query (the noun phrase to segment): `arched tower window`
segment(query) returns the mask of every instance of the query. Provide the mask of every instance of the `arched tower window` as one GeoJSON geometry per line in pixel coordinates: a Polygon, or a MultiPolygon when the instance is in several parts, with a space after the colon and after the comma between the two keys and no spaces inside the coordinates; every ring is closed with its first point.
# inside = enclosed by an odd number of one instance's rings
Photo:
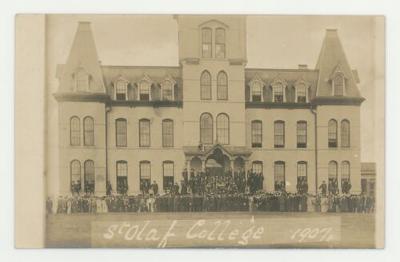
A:
{"type": "Polygon", "coordinates": [[[228,79],[227,74],[223,71],[222,71],[218,73],[217,80],[217,99],[220,100],[227,100],[228,98],[228,79]]]}
{"type": "Polygon", "coordinates": [[[83,68],[79,68],[75,74],[75,79],[76,91],[89,91],[89,75],[83,68]]]}
{"type": "Polygon", "coordinates": [[[227,114],[223,113],[222,113],[218,115],[216,119],[217,137],[217,142],[221,144],[229,144],[229,118],[227,114]]]}
{"type": "Polygon", "coordinates": [[[207,71],[203,71],[201,75],[200,82],[200,96],[202,100],[210,100],[212,97],[211,92],[212,94],[211,81],[211,74],[207,71]]]}
{"type": "Polygon", "coordinates": [[[226,47],[225,42],[225,29],[221,28],[217,28],[215,32],[215,49],[216,55],[215,53],[216,58],[225,58],[225,52],[226,47]]]}
{"type": "Polygon", "coordinates": [[[350,147],[350,122],[347,120],[342,120],[341,123],[341,146],[344,147],[350,147]]]}
{"type": "Polygon", "coordinates": [[[328,147],[331,148],[336,148],[338,143],[337,144],[338,137],[337,133],[338,129],[337,125],[337,121],[333,119],[330,119],[328,123],[328,147]]]}
{"type": "Polygon", "coordinates": [[[92,117],[88,116],[86,117],[85,117],[83,122],[84,132],[84,145],[87,146],[93,146],[94,144],[94,121],[92,117]]]}
{"type": "Polygon", "coordinates": [[[212,144],[213,142],[213,120],[211,114],[207,113],[203,113],[200,118],[200,143],[207,144],[212,144]]]}
{"type": "Polygon", "coordinates": [[[74,116],[70,118],[70,145],[72,146],[76,146],[80,145],[80,119],[76,116],[74,116]]]}
{"type": "Polygon", "coordinates": [[[342,96],[344,95],[345,81],[344,77],[342,73],[336,73],[333,80],[333,92],[334,96],[342,96]]]}
{"type": "Polygon", "coordinates": [[[211,58],[212,56],[212,29],[210,28],[203,28],[202,31],[202,57],[205,58],[211,58]]]}

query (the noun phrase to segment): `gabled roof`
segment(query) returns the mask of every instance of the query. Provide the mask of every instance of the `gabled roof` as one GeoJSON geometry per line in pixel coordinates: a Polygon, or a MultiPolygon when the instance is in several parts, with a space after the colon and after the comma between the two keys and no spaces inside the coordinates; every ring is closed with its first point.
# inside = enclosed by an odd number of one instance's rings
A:
{"type": "Polygon", "coordinates": [[[104,93],[105,89],[95,44],[93,36],[89,22],[79,22],[77,30],[66,64],[62,67],[58,73],[60,77],[60,85],[59,92],[67,92],[71,91],[74,75],[79,68],[84,69],[88,73],[91,80],[91,83],[89,92],[100,93],[104,93]]]}
{"type": "Polygon", "coordinates": [[[349,97],[361,97],[360,93],[357,86],[357,79],[353,74],[353,70],[351,69],[346,57],[344,50],[341,43],[336,29],[327,29],[326,33],[319,56],[316,66],[316,69],[319,70],[319,73],[316,96],[331,96],[332,92],[332,86],[331,79],[333,74],[339,70],[344,76],[346,80],[345,89],[345,95],[349,97]]]}

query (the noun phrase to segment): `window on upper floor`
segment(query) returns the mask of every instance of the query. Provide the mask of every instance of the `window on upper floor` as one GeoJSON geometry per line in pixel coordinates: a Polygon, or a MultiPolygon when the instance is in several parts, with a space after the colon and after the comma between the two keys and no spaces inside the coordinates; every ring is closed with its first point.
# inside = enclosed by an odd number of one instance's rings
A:
{"type": "Polygon", "coordinates": [[[277,103],[283,103],[284,101],[284,88],[282,84],[278,84],[273,86],[273,101],[277,103]]]}
{"type": "Polygon", "coordinates": [[[225,145],[229,144],[229,118],[227,114],[223,113],[222,113],[217,116],[216,120],[217,138],[217,142],[221,144],[225,145]]]}
{"type": "Polygon", "coordinates": [[[251,122],[251,135],[252,147],[255,148],[261,148],[262,146],[262,122],[259,120],[255,120],[251,122]]]}
{"type": "Polygon", "coordinates": [[[336,96],[342,96],[344,95],[345,81],[343,73],[337,72],[333,79],[333,95],[336,96]]]}
{"type": "Polygon", "coordinates": [[[139,99],[142,101],[150,101],[150,93],[151,83],[149,81],[143,80],[141,80],[139,86],[139,99]]]}
{"type": "Polygon", "coordinates": [[[337,121],[333,119],[330,119],[328,123],[328,147],[331,148],[336,148],[338,145],[338,138],[337,131],[338,133],[337,121]]]}
{"type": "Polygon", "coordinates": [[[303,84],[298,84],[300,85],[296,86],[296,101],[299,103],[306,103],[307,101],[307,90],[305,85],[303,84]]]}
{"type": "Polygon", "coordinates": [[[76,91],[89,91],[89,75],[83,68],[79,68],[77,72],[75,74],[75,79],[76,91]]]}
{"type": "Polygon", "coordinates": [[[297,148],[306,148],[307,146],[307,122],[305,121],[298,121],[297,124],[297,148]]]}
{"type": "Polygon", "coordinates": [[[173,147],[174,145],[174,124],[173,120],[169,119],[166,119],[162,121],[162,143],[163,147],[173,147]]]}
{"type": "Polygon", "coordinates": [[[70,118],[70,145],[72,146],[76,146],[80,145],[80,119],[76,116],[74,116],[70,118]]]}
{"type": "Polygon", "coordinates": [[[150,120],[146,119],[140,119],[139,122],[139,146],[142,147],[150,147],[150,120]]]}
{"type": "Polygon", "coordinates": [[[210,100],[212,96],[211,93],[212,93],[211,84],[211,74],[207,71],[203,71],[200,78],[200,96],[202,100],[210,100]]]}
{"type": "Polygon", "coordinates": [[[223,71],[222,71],[218,73],[217,78],[217,99],[220,100],[227,100],[228,98],[228,79],[227,74],[223,71]]]}
{"type": "Polygon", "coordinates": [[[259,81],[254,81],[251,85],[251,101],[256,102],[261,102],[262,100],[262,90],[263,86],[261,82],[259,81]]]}
{"type": "Polygon", "coordinates": [[[173,91],[174,87],[173,83],[169,80],[165,80],[162,84],[162,99],[165,100],[170,101],[174,100],[173,97],[173,91]]]}
{"type": "Polygon", "coordinates": [[[216,55],[215,53],[216,58],[225,58],[226,47],[225,40],[225,29],[221,28],[217,28],[215,31],[215,49],[216,55]]]}
{"type": "Polygon", "coordinates": [[[116,100],[127,100],[127,85],[128,83],[124,81],[121,80],[116,82],[116,91],[115,95],[116,100]]]}
{"type": "Polygon", "coordinates": [[[350,147],[350,123],[347,119],[341,121],[341,147],[345,147],[346,148],[350,147]]]}
{"type": "Polygon", "coordinates": [[[275,121],[274,124],[274,147],[277,148],[283,148],[285,145],[285,122],[283,121],[275,121]]]}
{"type": "Polygon", "coordinates": [[[126,147],[127,145],[127,123],[126,119],[123,119],[121,118],[116,120],[116,125],[115,123],[116,129],[116,146],[119,147],[126,147]]]}
{"type": "Polygon", "coordinates": [[[210,113],[203,113],[200,117],[200,143],[205,144],[212,144],[213,142],[213,119],[210,113]]]}
{"type": "Polygon", "coordinates": [[[203,28],[202,31],[202,57],[205,58],[211,58],[212,56],[212,29],[210,28],[203,28]]]}

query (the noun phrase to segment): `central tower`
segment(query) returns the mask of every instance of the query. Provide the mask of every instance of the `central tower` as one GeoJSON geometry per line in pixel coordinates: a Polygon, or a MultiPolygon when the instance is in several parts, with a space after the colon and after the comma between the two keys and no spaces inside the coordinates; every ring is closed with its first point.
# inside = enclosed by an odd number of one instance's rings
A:
{"type": "Polygon", "coordinates": [[[245,138],[246,123],[245,118],[245,75],[244,68],[246,64],[246,18],[242,16],[176,16],[178,26],[179,48],[179,60],[182,72],[183,90],[184,147],[197,147],[201,145],[207,148],[217,144],[227,148],[235,146],[244,147],[246,143],[245,138]]]}

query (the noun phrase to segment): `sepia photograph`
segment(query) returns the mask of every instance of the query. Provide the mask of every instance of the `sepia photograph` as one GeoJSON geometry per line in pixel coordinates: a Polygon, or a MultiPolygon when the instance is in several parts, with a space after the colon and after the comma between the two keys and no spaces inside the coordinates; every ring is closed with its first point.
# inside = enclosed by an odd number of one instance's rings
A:
{"type": "Polygon", "coordinates": [[[45,146],[43,208],[45,248],[380,248],[384,246],[381,236],[384,229],[383,213],[384,149],[383,135],[384,119],[384,42],[385,20],[383,16],[343,16],[195,15],[139,15],[49,14],[43,16],[45,80],[45,146]]]}

